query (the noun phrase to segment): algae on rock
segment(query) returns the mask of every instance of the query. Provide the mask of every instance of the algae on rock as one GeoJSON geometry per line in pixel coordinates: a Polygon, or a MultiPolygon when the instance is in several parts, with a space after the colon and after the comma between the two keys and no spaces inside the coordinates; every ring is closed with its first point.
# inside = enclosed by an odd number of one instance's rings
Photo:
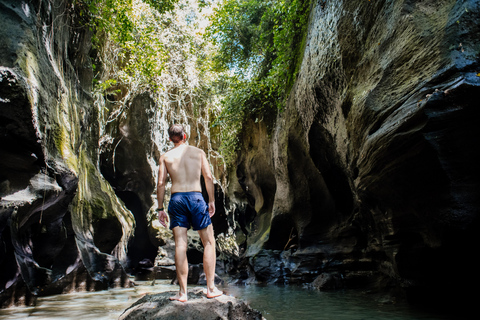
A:
{"type": "Polygon", "coordinates": [[[78,290],[93,290],[115,285],[128,285],[129,281],[121,265],[126,259],[126,246],[134,226],[132,215],[124,206],[99,172],[98,161],[99,116],[90,94],[92,73],[89,55],[90,32],[78,24],[76,13],[69,10],[70,2],[60,1],[17,4],[11,1],[0,1],[2,21],[6,23],[0,32],[0,38],[10,45],[1,52],[2,74],[0,78],[2,133],[2,157],[4,161],[1,172],[21,172],[18,181],[15,174],[2,175],[1,213],[2,219],[1,237],[5,245],[1,261],[3,273],[1,280],[1,306],[22,303],[33,304],[36,296],[78,290]],[[117,236],[105,244],[105,224],[101,221],[109,221],[108,225],[117,236]],[[29,196],[21,198],[13,196],[19,192],[29,196]]]}

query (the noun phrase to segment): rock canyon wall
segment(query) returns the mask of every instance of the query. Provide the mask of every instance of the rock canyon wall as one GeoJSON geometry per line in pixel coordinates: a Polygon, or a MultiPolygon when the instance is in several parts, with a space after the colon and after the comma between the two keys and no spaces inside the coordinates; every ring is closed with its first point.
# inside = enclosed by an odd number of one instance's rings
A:
{"type": "Polygon", "coordinates": [[[1,45],[0,90],[1,161],[0,168],[1,190],[1,245],[0,262],[2,273],[0,283],[2,305],[34,303],[35,297],[74,290],[94,290],[116,285],[128,285],[128,279],[121,266],[127,261],[127,245],[136,224],[131,213],[119,199],[99,171],[99,143],[102,111],[92,102],[92,63],[89,56],[91,48],[90,32],[79,23],[77,14],[69,1],[4,1],[0,2],[2,27],[0,33],[1,45]]]}
{"type": "Polygon", "coordinates": [[[285,110],[279,113],[274,129],[270,130],[262,123],[250,122],[245,131],[238,166],[232,176],[229,196],[237,203],[236,215],[242,223],[239,238],[243,237],[244,259],[230,269],[241,280],[253,276],[262,281],[283,283],[312,282],[324,290],[344,286],[386,290],[415,302],[431,302],[457,306],[470,300],[465,290],[472,283],[478,284],[478,274],[474,268],[474,253],[478,239],[478,217],[480,201],[480,171],[477,165],[480,131],[476,121],[479,115],[480,75],[479,55],[480,1],[383,1],[339,1],[314,1],[302,64],[285,110]]]}

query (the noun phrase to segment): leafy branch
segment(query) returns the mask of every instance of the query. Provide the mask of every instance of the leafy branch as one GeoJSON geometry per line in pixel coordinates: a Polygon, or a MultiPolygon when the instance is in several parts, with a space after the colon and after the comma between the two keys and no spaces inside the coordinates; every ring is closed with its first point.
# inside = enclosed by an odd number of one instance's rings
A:
{"type": "Polygon", "coordinates": [[[238,147],[238,136],[242,131],[248,118],[257,121],[274,121],[274,114],[283,109],[287,97],[296,77],[301,60],[304,47],[311,4],[311,0],[282,0],[272,1],[250,0],[223,0],[216,9],[211,19],[211,24],[206,35],[217,47],[217,53],[213,58],[212,68],[217,72],[224,73],[217,84],[222,98],[223,109],[214,124],[225,127],[224,140],[224,152],[230,154],[229,159],[233,158],[232,154],[238,147]]]}

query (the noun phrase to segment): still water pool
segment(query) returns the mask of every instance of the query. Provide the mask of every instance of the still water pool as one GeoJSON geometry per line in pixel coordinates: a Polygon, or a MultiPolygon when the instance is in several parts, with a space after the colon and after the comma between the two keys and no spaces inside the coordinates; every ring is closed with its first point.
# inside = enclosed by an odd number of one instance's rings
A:
{"type": "MultiPolygon", "coordinates": [[[[228,294],[247,301],[254,308],[260,311],[267,320],[308,320],[315,319],[356,320],[367,319],[371,320],[382,319],[396,320],[417,319],[421,320],[452,319],[445,316],[415,310],[405,305],[390,305],[378,304],[369,297],[356,292],[322,292],[304,289],[294,286],[229,286],[226,290],[228,294]]],[[[137,286],[133,288],[121,288],[98,292],[84,292],[52,296],[40,298],[35,307],[17,307],[5,309],[0,309],[0,320],[32,319],[36,320],[45,319],[62,319],[66,320],[81,319],[109,320],[118,318],[123,311],[146,293],[157,293],[177,290],[176,286],[170,285],[168,281],[157,281],[153,287],[150,282],[137,282],[137,286]]]]}

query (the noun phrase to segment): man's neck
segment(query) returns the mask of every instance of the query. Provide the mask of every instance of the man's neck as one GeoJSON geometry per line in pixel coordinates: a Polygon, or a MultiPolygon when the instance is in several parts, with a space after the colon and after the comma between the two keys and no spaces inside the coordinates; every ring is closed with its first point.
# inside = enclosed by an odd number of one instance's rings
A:
{"type": "Polygon", "coordinates": [[[184,140],[181,141],[177,143],[174,143],[174,148],[177,148],[178,147],[186,144],[186,141],[184,140]]]}

